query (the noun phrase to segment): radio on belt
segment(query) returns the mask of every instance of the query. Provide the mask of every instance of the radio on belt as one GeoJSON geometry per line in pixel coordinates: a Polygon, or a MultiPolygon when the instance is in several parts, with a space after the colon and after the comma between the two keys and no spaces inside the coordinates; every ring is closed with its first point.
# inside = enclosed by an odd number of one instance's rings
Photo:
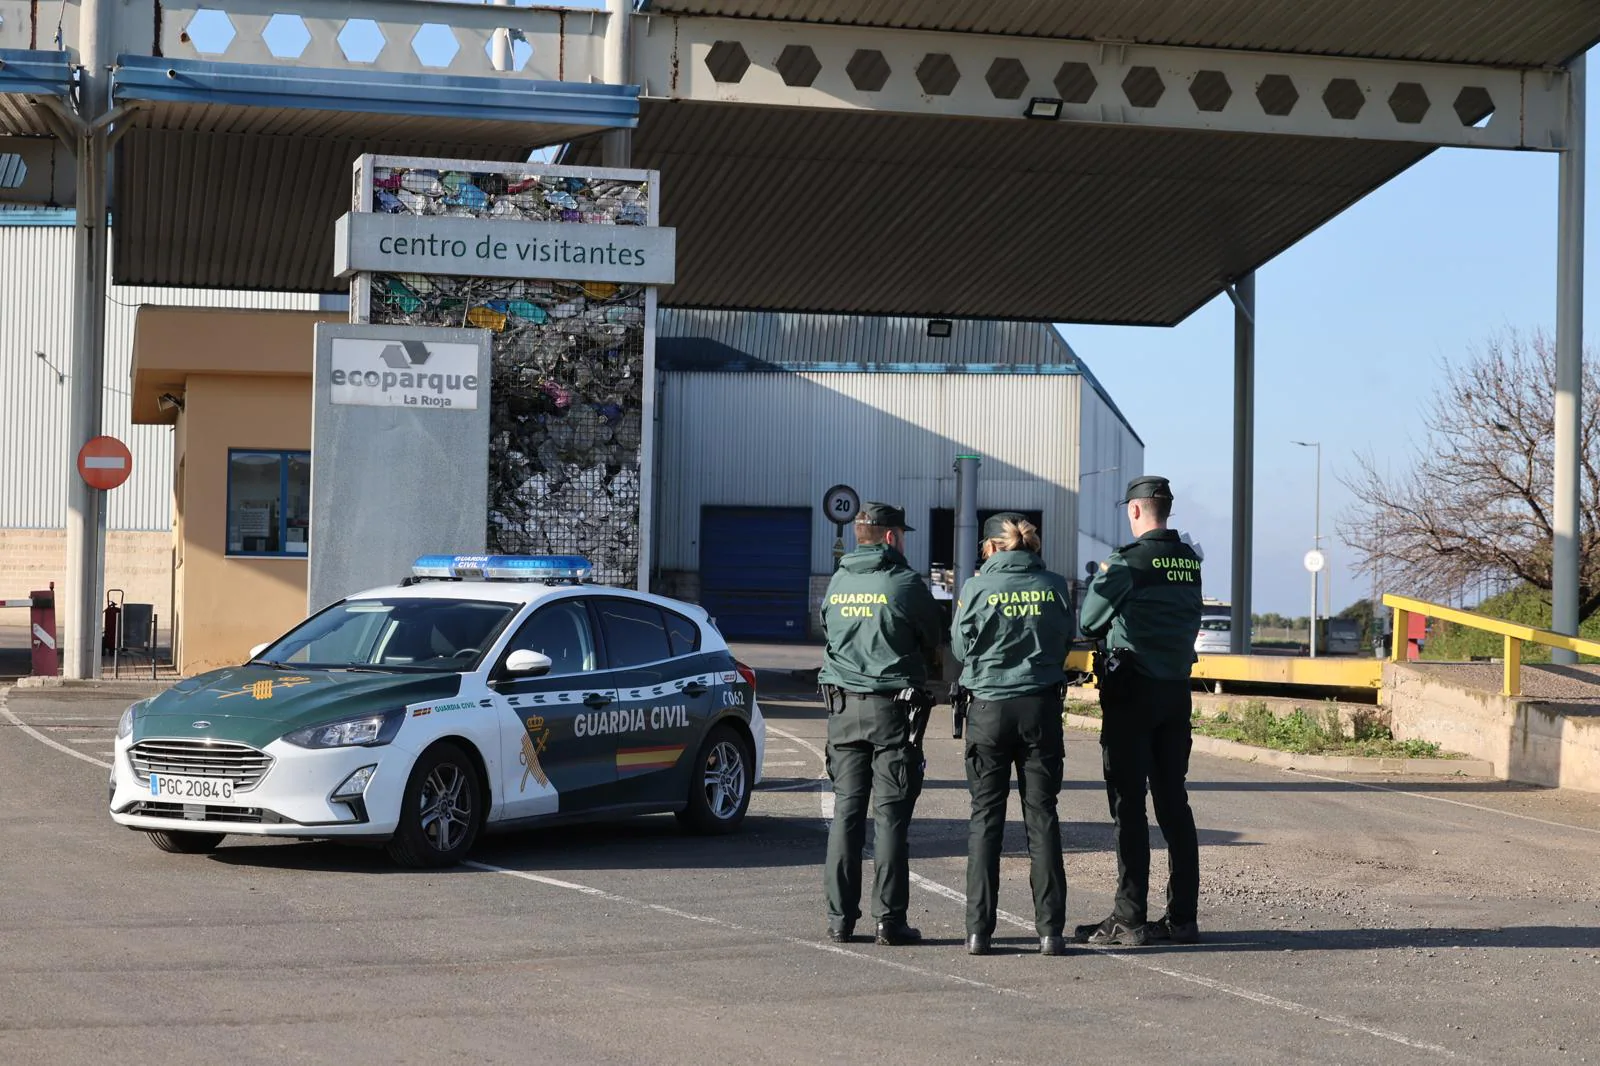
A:
{"type": "Polygon", "coordinates": [[[592,576],[593,566],[585,557],[571,555],[548,555],[528,556],[506,555],[450,555],[439,554],[418,557],[411,569],[413,579],[472,580],[501,580],[542,582],[561,581],[580,582],[592,576]]]}

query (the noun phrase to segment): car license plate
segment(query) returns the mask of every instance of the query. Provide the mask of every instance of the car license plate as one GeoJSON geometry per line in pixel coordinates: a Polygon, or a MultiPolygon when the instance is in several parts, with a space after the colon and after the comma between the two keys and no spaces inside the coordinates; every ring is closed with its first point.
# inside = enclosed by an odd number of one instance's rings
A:
{"type": "Polygon", "coordinates": [[[234,803],[234,782],[228,779],[182,776],[151,773],[148,778],[151,797],[172,802],[205,804],[209,803],[230,804],[234,803]]]}

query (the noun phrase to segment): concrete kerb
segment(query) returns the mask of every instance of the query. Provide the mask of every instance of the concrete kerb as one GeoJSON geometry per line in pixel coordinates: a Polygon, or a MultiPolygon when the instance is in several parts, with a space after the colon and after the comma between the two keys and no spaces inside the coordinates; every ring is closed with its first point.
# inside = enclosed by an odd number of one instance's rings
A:
{"type": "Polygon", "coordinates": [[[13,687],[20,690],[62,690],[103,691],[114,689],[149,696],[159,695],[175,684],[178,679],[159,680],[155,681],[132,679],[67,679],[62,677],[36,676],[23,676],[11,683],[13,687]]]}
{"type": "MultiPolygon", "coordinates": [[[[1301,754],[1258,747],[1219,738],[1194,735],[1192,750],[1215,756],[1283,768],[1333,773],[1430,775],[1449,774],[1468,777],[1495,778],[1492,762],[1477,759],[1387,758],[1301,754]]],[[[1098,733],[1101,727],[1100,719],[1067,713],[1063,716],[1065,725],[1098,733]]]]}

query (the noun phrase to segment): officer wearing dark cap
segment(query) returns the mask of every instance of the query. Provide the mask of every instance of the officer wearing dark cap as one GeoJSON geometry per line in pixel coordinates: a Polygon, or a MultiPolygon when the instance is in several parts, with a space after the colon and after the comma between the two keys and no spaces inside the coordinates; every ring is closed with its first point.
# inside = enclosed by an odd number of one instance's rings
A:
{"type": "Polygon", "coordinates": [[[1066,579],[1044,567],[1037,528],[1021,514],[1001,513],[986,520],[982,532],[982,564],[977,575],[964,583],[951,628],[951,650],[964,664],[960,685],[973,695],[967,718],[966,772],[972,799],[967,868],[967,952],[988,955],[997,917],[1000,860],[1012,766],[1016,768],[1031,862],[1030,880],[1041,954],[1064,955],[1065,881],[1057,807],[1063,776],[1062,687],[1066,679],[1064,667],[1073,633],[1070,592],[1066,579]]]}
{"type": "Polygon", "coordinates": [[[1201,557],[1177,532],[1167,528],[1173,497],[1168,479],[1146,475],[1129,482],[1124,504],[1135,541],[1112,552],[1087,590],[1079,617],[1085,635],[1104,638],[1100,684],[1103,769],[1115,835],[1119,879],[1112,914],[1099,923],[1077,926],[1074,941],[1098,945],[1141,945],[1151,940],[1196,941],[1199,876],[1197,833],[1185,786],[1191,743],[1191,672],[1202,611],[1201,557]],[[1147,787],[1170,855],[1165,915],[1147,923],[1150,850],[1145,795],[1147,787]]]}
{"type": "Polygon", "coordinates": [[[854,521],[857,549],[843,556],[824,597],[821,615],[827,638],[819,681],[829,709],[827,765],[836,798],[823,875],[831,941],[849,942],[860,914],[861,870],[869,792],[875,795],[875,879],[873,907],[878,944],[898,945],[918,942],[921,933],[906,921],[909,898],[908,828],[922,781],[923,761],[904,694],[914,689],[919,699],[930,678],[938,674],[941,616],[930,589],[903,556],[904,534],[910,529],[900,507],[868,501],[854,521]]]}

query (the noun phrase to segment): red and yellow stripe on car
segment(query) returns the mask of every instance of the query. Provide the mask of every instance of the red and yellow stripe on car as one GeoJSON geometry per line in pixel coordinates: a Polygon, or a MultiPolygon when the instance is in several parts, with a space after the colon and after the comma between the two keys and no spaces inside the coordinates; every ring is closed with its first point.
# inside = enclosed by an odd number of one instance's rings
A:
{"type": "Polygon", "coordinates": [[[616,753],[616,765],[619,775],[638,773],[672,768],[685,750],[685,745],[673,745],[618,749],[616,753]]]}

